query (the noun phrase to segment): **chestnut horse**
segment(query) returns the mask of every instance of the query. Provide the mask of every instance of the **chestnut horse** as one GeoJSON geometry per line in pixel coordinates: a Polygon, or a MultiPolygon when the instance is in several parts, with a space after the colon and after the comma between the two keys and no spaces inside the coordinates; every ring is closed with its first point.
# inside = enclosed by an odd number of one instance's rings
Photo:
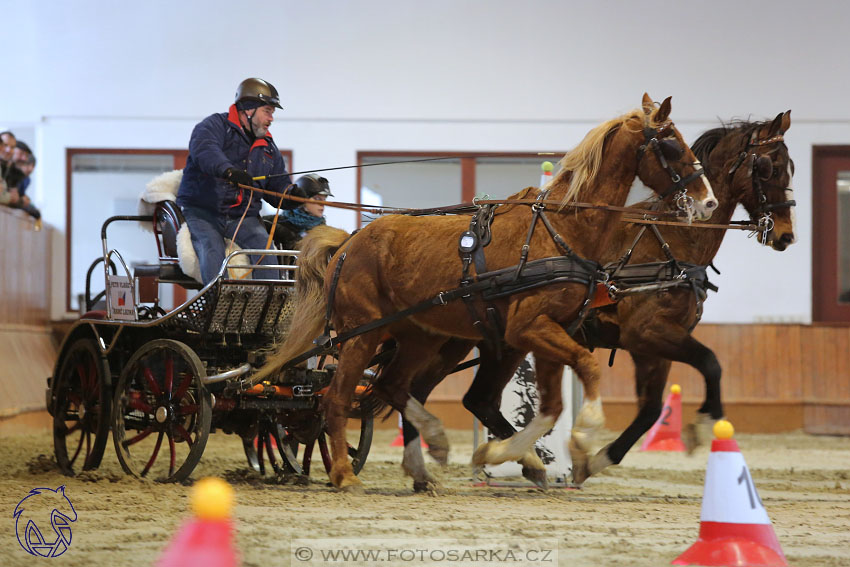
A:
{"type": "MultiPolygon", "coordinates": [[[[657,419],[661,411],[663,392],[672,360],[690,364],[704,375],[707,396],[698,411],[698,425],[715,421],[723,416],[720,389],[721,368],[713,352],[689,333],[699,320],[694,293],[678,287],[663,295],[649,294],[626,297],[615,305],[595,310],[579,337],[586,346],[629,350],[635,365],[635,380],[640,410],[631,425],[611,444],[600,451],[598,461],[616,464],[657,419]]],[[[791,184],[793,165],[782,137],[791,125],[789,110],[766,122],[740,122],[707,131],[691,147],[703,165],[720,204],[712,217],[712,223],[728,224],[739,202],[748,211],[752,222],[764,228],[758,235],[758,240],[781,252],[796,241],[791,184]]],[[[502,390],[510,380],[526,352],[509,351],[498,361],[487,342],[480,344],[480,368],[462,403],[498,438],[507,439],[516,432],[499,410],[502,390]]],[[[716,254],[725,235],[725,230],[700,229],[698,222],[693,228],[659,227],[677,260],[707,266],[716,254]]],[[[433,388],[467,353],[473,345],[467,341],[451,341],[446,343],[438,356],[423,364],[411,387],[411,394],[423,403],[433,388]]],[[[437,483],[424,467],[417,432],[410,424],[404,423],[405,449],[403,467],[414,479],[414,490],[432,490],[437,483]]],[[[647,234],[635,245],[631,263],[662,261],[666,259],[658,240],[647,234]]],[[[642,226],[623,222],[615,232],[611,250],[627,251],[642,226]]],[[[524,466],[523,474],[542,487],[546,483],[537,469],[524,466]]],[[[578,463],[574,463],[574,477],[579,481],[592,471],[575,470],[578,463]]],[[[484,460],[479,452],[476,462],[484,460]]]]}
{"type": "MultiPolygon", "coordinates": [[[[325,271],[324,291],[334,329],[340,336],[458,288],[462,265],[458,255],[458,239],[469,227],[468,216],[417,217],[393,215],[377,219],[338,247],[325,271]]],[[[575,201],[602,205],[623,206],[636,175],[651,190],[674,201],[684,195],[671,195],[673,189],[686,189],[696,218],[708,218],[717,204],[710,186],[690,148],[669,119],[670,97],[658,106],[645,94],[642,108],[597,126],[562,161],[562,171],[552,182],[547,198],[560,200],[562,207],[575,201]],[[667,160],[681,156],[677,172],[667,160]]],[[[323,402],[332,452],[331,481],[336,488],[348,491],[363,490],[348,460],[345,426],[354,390],[385,334],[392,336],[397,345],[395,355],[373,388],[417,427],[439,461],[447,458],[448,444],[440,423],[406,392],[421,360],[431,357],[448,339],[476,340],[482,337],[465,301],[454,301],[372,328],[340,343],[338,367],[323,402]]],[[[542,401],[540,414],[507,448],[508,458],[517,459],[529,451],[535,440],[551,428],[561,411],[560,394],[552,396],[552,387],[559,387],[562,365],[572,366],[585,386],[586,401],[579,416],[579,426],[590,440],[603,421],[598,390],[599,368],[592,354],[563,329],[578,316],[591,284],[559,282],[492,299],[485,305],[494,309],[503,326],[505,343],[515,350],[533,352],[537,360],[537,379],[542,401]]],[[[528,261],[565,256],[589,266],[606,256],[613,231],[622,214],[597,208],[550,212],[547,230],[529,231],[532,221],[545,216],[527,206],[511,205],[495,216],[491,228],[492,240],[485,250],[487,271],[516,268],[521,248],[528,251],[528,261]]],[[[325,320],[325,302],[298,301],[291,326],[308,333],[291,333],[251,381],[271,375],[307,348],[325,320]]],[[[477,297],[471,301],[478,310],[486,307],[477,297]]],[[[313,252],[321,256],[334,248],[330,246],[313,252]]],[[[302,262],[314,261],[302,253],[302,262]]]]}

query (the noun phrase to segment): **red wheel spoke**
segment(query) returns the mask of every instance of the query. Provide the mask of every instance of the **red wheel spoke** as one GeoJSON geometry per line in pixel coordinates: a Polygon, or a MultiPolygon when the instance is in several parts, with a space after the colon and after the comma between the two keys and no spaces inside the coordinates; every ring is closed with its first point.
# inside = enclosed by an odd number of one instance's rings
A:
{"type": "Polygon", "coordinates": [[[80,429],[82,425],[80,421],[76,421],[74,425],[67,429],[66,433],[65,431],[65,436],[68,436],[77,431],[80,429]]]}
{"type": "Polygon", "coordinates": [[[187,444],[191,447],[194,443],[190,435],[182,425],[178,424],[176,426],[176,430],[182,438],[186,440],[187,444]]]}
{"type": "Polygon", "coordinates": [[[184,396],[192,382],[192,374],[188,373],[182,373],[182,378],[180,383],[172,399],[176,400],[180,400],[184,396]]]}
{"type": "Polygon", "coordinates": [[[178,411],[178,415],[189,415],[197,413],[199,410],[199,406],[196,404],[191,404],[189,405],[181,406],[178,411]]]}
{"type": "Polygon", "coordinates": [[[269,462],[272,466],[273,470],[277,468],[277,459],[275,458],[274,451],[270,434],[267,430],[264,435],[265,445],[269,460],[269,462]]]}
{"type": "Polygon", "coordinates": [[[306,444],[305,445],[304,454],[302,464],[302,471],[304,475],[309,475],[312,459],[312,453],[315,446],[315,440],[306,444]]]}
{"type": "Polygon", "coordinates": [[[152,433],[154,431],[153,426],[150,426],[132,438],[128,440],[123,441],[122,444],[125,448],[142,440],[152,433]]]}
{"type": "Polygon", "coordinates": [[[144,367],[143,372],[146,381],[151,390],[156,397],[162,396],[162,392],[150,368],[148,367],[144,367]]]}
{"type": "Polygon", "coordinates": [[[164,388],[166,394],[171,394],[172,390],[174,374],[174,364],[173,357],[169,354],[165,361],[165,379],[164,388]]]}
{"type": "Polygon", "coordinates": [[[325,434],[321,433],[318,438],[318,442],[323,463],[327,472],[330,473],[332,464],[330,455],[325,434]]]}
{"type": "Polygon", "coordinates": [[[79,442],[76,450],[73,456],[70,460],[71,463],[75,462],[82,448],[85,435],[81,433],[79,442]]]}
{"type": "Polygon", "coordinates": [[[88,373],[85,368],[82,361],[79,361],[75,366],[76,373],[79,378],[80,382],[81,388],[84,391],[87,387],[88,373]]]}
{"type": "Polygon", "coordinates": [[[152,406],[139,399],[135,399],[131,398],[127,404],[130,408],[138,410],[143,412],[147,414],[153,414],[154,411],[152,406]]]}
{"type": "Polygon", "coordinates": [[[174,474],[176,455],[175,443],[173,438],[170,434],[168,437],[170,453],[169,478],[174,474]]]}
{"type": "Polygon", "coordinates": [[[144,477],[149,471],[151,467],[154,463],[158,455],[164,435],[164,431],[160,431],[152,454],[146,465],[142,471],[140,476],[144,477]]]}
{"type": "Polygon", "coordinates": [[[88,376],[87,385],[83,392],[87,391],[91,393],[99,391],[99,384],[97,378],[97,361],[91,360],[88,367],[88,376]]]}

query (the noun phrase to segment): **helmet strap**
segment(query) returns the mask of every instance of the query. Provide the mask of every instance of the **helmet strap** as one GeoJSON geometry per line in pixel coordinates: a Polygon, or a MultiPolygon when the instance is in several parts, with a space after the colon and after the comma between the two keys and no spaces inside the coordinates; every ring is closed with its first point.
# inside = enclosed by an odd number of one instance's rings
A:
{"type": "Polygon", "coordinates": [[[256,113],[258,109],[254,109],[253,113],[249,115],[247,110],[243,111],[244,112],[248,122],[248,127],[243,126],[243,130],[253,139],[257,138],[254,128],[253,121],[253,117],[256,113]]]}

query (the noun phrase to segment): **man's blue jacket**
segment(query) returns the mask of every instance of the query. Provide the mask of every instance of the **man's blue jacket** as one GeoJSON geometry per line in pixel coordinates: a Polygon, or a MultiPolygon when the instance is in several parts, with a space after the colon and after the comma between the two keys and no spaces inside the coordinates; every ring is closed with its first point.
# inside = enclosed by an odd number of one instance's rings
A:
{"type": "MultiPolygon", "coordinates": [[[[235,105],[231,105],[229,113],[219,113],[211,115],[195,126],[190,139],[189,154],[177,196],[177,205],[204,209],[224,217],[235,218],[241,217],[251,198],[247,216],[258,216],[262,197],[277,208],[279,200],[273,196],[255,192],[252,198],[249,190],[240,188],[222,179],[227,168],[246,170],[253,177],[287,173],[284,160],[270,135],[251,141],[242,129],[235,105]]],[[[254,182],[254,186],[267,190],[283,193],[291,183],[289,175],[254,182]]],[[[300,203],[283,199],[282,208],[289,209],[297,207],[300,203]]]]}

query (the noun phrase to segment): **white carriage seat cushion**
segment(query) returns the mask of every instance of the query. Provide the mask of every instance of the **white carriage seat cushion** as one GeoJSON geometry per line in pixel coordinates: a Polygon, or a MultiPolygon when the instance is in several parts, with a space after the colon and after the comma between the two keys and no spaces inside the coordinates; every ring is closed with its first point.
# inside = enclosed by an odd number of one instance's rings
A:
{"type": "MultiPolygon", "coordinates": [[[[145,190],[140,197],[138,210],[140,215],[153,215],[155,204],[166,200],[175,201],[183,174],[183,169],[162,173],[147,183],[145,190]]],[[[180,227],[177,237],[178,263],[183,273],[199,282],[202,281],[197,255],[191,241],[191,236],[188,226],[184,224],[180,227]]],[[[230,269],[230,278],[245,278],[251,270],[237,269],[230,269]]],[[[228,252],[242,249],[236,244],[225,238],[226,248],[228,252]]],[[[140,222],[139,226],[148,232],[152,232],[152,222],[140,222]]],[[[246,258],[238,258],[235,263],[245,263],[246,258]]]]}

